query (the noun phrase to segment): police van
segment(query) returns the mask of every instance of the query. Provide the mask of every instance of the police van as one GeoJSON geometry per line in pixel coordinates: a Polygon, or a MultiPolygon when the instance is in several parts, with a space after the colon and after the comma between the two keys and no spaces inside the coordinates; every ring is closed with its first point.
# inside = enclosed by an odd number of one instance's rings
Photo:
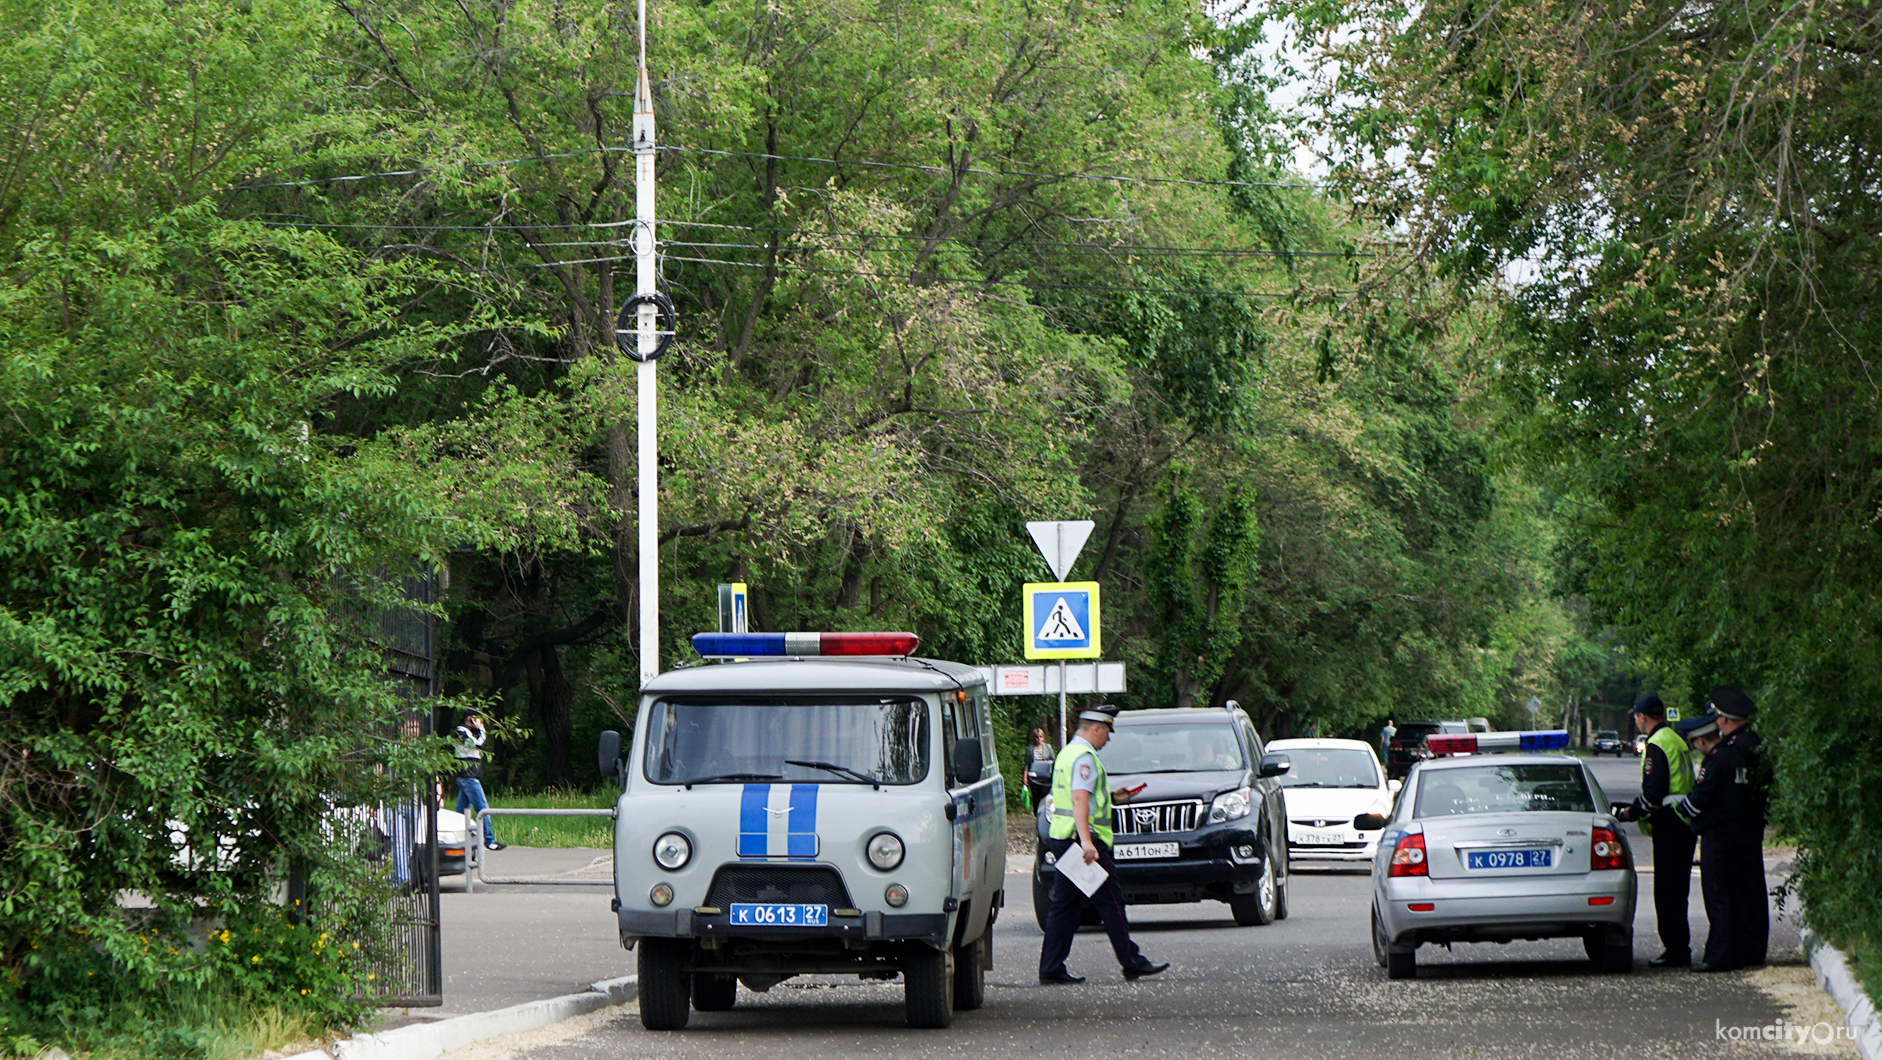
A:
{"type": "Polygon", "coordinates": [[[623,754],[618,733],[603,733],[599,753],[602,773],[620,779],[614,841],[615,906],[622,945],[637,951],[640,1016],[647,1029],[681,1029],[691,1012],[733,1008],[739,983],[758,993],[797,974],[853,974],[865,979],[904,979],[907,1022],[915,1027],[946,1027],[955,1010],[979,1008],[992,961],[992,927],[1004,902],[1006,818],[985,680],[972,666],[912,657],[919,639],[911,633],[732,633],[694,636],[703,663],[659,674],[643,687],[630,748],[623,754]]]}

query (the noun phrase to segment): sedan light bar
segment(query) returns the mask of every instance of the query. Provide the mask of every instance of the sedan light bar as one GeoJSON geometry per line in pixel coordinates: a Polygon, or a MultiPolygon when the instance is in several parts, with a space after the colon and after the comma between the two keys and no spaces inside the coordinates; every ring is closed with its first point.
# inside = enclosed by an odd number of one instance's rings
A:
{"type": "Polygon", "coordinates": [[[908,656],[919,645],[919,636],[909,632],[800,632],[778,633],[707,633],[695,634],[690,640],[697,655],[707,658],[803,657],[816,656],[908,656]]]}
{"type": "Polygon", "coordinates": [[[1569,744],[1567,730],[1532,730],[1528,731],[1486,733],[1465,735],[1430,735],[1425,738],[1425,747],[1434,754],[1459,754],[1505,752],[1537,752],[1566,750],[1569,744]]]}

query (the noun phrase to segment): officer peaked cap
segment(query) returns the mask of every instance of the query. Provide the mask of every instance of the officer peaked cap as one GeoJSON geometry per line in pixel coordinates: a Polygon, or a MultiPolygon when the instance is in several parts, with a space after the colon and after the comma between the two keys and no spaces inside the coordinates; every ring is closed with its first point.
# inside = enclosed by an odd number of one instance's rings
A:
{"type": "Polygon", "coordinates": [[[1680,735],[1689,741],[1700,736],[1715,735],[1718,731],[1717,725],[1718,715],[1706,714],[1682,720],[1676,724],[1676,729],[1680,735]]]}
{"type": "Polygon", "coordinates": [[[1096,722],[1105,724],[1114,729],[1116,716],[1120,712],[1118,707],[1107,705],[1101,705],[1081,710],[1078,716],[1079,722],[1096,722]]]}
{"type": "Polygon", "coordinates": [[[1748,719],[1756,713],[1756,708],[1749,696],[1733,686],[1720,685],[1713,688],[1709,695],[1710,706],[1719,716],[1736,720],[1748,719]]]}
{"type": "Polygon", "coordinates": [[[1666,711],[1663,701],[1656,694],[1646,693],[1637,698],[1632,707],[1632,713],[1645,716],[1664,718],[1666,711]]]}

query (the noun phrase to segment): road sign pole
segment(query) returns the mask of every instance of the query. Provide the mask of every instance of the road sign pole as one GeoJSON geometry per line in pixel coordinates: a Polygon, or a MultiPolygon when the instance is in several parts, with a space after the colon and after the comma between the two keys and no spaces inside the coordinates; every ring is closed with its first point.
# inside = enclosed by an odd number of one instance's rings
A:
{"type": "Polygon", "coordinates": [[[1059,723],[1060,737],[1059,744],[1062,749],[1068,739],[1067,728],[1066,662],[1062,659],[1059,664],[1059,723]]]}

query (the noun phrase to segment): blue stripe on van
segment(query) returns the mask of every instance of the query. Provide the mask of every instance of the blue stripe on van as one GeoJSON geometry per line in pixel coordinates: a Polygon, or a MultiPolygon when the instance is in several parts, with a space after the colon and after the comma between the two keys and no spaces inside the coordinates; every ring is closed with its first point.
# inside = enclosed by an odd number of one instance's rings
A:
{"type": "Polygon", "coordinates": [[[811,860],[817,856],[816,817],[817,813],[818,784],[795,784],[790,793],[786,855],[793,860],[811,860]]]}
{"type": "Polygon", "coordinates": [[[768,854],[768,829],[766,808],[770,797],[770,784],[758,783],[744,784],[741,798],[737,850],[737,857],[764,859],[768,854]]]}

